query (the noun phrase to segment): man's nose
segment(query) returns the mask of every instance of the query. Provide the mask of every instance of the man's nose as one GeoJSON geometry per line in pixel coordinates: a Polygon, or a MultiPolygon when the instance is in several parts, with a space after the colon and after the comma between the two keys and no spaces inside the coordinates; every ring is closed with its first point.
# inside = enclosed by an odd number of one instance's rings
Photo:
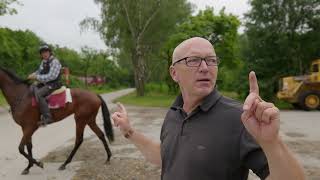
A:
{"type": "Polygon", "coordinates": [[[208,67],[205,61],[206,60],[202,60],[199,67],[199,71],[202,72],[207,72],[208,71],[208,67]]]}

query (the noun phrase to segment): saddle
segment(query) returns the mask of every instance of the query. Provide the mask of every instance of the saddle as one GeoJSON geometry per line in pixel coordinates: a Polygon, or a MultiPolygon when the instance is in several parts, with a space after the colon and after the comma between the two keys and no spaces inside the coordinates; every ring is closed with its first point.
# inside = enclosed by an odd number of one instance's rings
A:
{"type": "MultiPolygon", "coordinates": [[[[65,87],[66,86],[62,86],[62,87],[54,91],[49,95],[46,97],[48,104],[49,108],[52,109],[56,109],[66,107],[64,106],[68,103],[72,103],[72,98],[70,89],[65,87]]],[[[33,107],[38,105],[36,104],[38,104],[35,97],[33,95],[32,100],[32,105],[33,107]]]]}

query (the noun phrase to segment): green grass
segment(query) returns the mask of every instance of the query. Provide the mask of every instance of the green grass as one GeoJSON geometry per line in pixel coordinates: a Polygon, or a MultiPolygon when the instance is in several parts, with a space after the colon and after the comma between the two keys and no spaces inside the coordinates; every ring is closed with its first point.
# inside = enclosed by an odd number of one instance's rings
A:
{"type": "Polygon", "coordinates": [[[279,99],[275,100],[274,105],[278,108],[282,110],[287,109],[294,109],[294,107],[289,103],[282,100],[277,100],[279,99]]]}
{"type": "Polygon", "coordinates": [[[105,85],[101,86],[89,86],[88,89],[90,91],[97,93],[97,94],[110,93],[110,92],[122,89],[126,88],[125,87],[111,88],[105,85]]]}
{"type": "MultiPolygon", "coordinates": [[[[294,109],[294,107],[289,103],[282,100],[276,99],[274,101],[274,105],[278,108],[282,110],[289,109],[294,109]]],[[[243,103],[244,99],[243,101],[236,92],[228,92],[222,91],[221,94],[223,94],[225,96],[229,97],[233,99],[238,100],[243,103]]]]}
{"type": "Polygon", "coordinates": [[[0,93],[0,106],[4,105],[8,104],[7,103],[2,93],[0,93]]]}
{"type": "Polygon", "coordinates": [[[147,93],[145,96],[141,97],[136,96],[136,92],[134,92],[127,95],[114,100],[114,102],[120,102],[124,104],[140,106],[155,107],[170,107],[170,106],[173,102],[176,96],[172,95],[168,95],[163,93],[147,93]]]}
{"type": "MultiPolygon", "coordinates": [[[[114,100],[114,102],[120,102],[124,104],[140,106],[151,107],[170,107],[174,100],[176,96],[174,95],[168,95],[167,93],[161,92],[162,93],[156,92],[152,92],[152,94],[149,90],[144,97],[138,97],[136,96],[136,92],[131,93],[127,95],[114,100]]],[[[277,99],[274,103],[276,107],[283,110],[284,109],[294,109],[291,104],[284,101],[278,100],[277,99]]],[[[238,100],[242,102],[239,98],[238,94],[234,92],[230,92],[222,91],[221,94],[228,97],[238,100]]]]}
{"type": "MultiPolygon", "coordinates": [[[[147,92],[145,96],[141,97],[136,96],[136,92],[131,93],[127,95],[114,100],[114,102],[120,102],[124,104],[140,106],[151,107],[170,107],[175,99],[177,95],[167,95],[169,94],[162,90],[159,93],[159,89],[157,86],[156,88],[154,84],[150,85],[150,84],[146,86],[146,92],[147,92]]],[[[221,92],[222,94],[231,98],[237,99],[238,98],[238,94],[234,92],[221,92]]],[[[167,87],[163,88],[166,89],[166,88],[167,87]]]]}

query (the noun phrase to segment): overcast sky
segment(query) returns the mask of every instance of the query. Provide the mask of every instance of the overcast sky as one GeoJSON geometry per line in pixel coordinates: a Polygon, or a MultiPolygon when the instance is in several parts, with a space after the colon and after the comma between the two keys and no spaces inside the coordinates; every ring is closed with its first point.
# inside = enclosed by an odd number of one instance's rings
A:
{"type": "MultiPolygon", "coordinates": [[[[89,31],[80,33],[79,22],[86,17],[98,17],[100,10],[93,0],[19,0],[24,4],[16,8],[19,14],[0,16],[0,27],[8,27],[12,29],[21,29],[23,30],[28,29],[34,32],[45,41],[52,44],[57,44],[60,46],[64,46],[78,50],[83,46],[87,46],[98,49],[104,49],[105,45],[96,32],[89,31]]],[[[242,18],[243,14],[248,11],[249,7],[247,0],[188,0],[197,6],[197,10],[203,9],[207,6],[215,7],[213,8],[218,12],[224,5],[227,13],[231,13],[242,18]]]]}

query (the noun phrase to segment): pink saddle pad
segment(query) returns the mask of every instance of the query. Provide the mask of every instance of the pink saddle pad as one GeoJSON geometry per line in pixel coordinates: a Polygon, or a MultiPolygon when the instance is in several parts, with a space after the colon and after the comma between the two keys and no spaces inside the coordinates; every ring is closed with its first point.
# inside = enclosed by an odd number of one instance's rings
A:
{"type": "MultiPolygon", "coordinates": [[[[53,94],[49,95],[46,99],[47,99],[48,105],[50,109],[55,109],[65,107],[66,101],[66,91],[64,91],[58,94],[53,94]]],[[[35,97],[32,97],[32,105],[33,107],[37,105],[37,102],[35,97]]]]}

